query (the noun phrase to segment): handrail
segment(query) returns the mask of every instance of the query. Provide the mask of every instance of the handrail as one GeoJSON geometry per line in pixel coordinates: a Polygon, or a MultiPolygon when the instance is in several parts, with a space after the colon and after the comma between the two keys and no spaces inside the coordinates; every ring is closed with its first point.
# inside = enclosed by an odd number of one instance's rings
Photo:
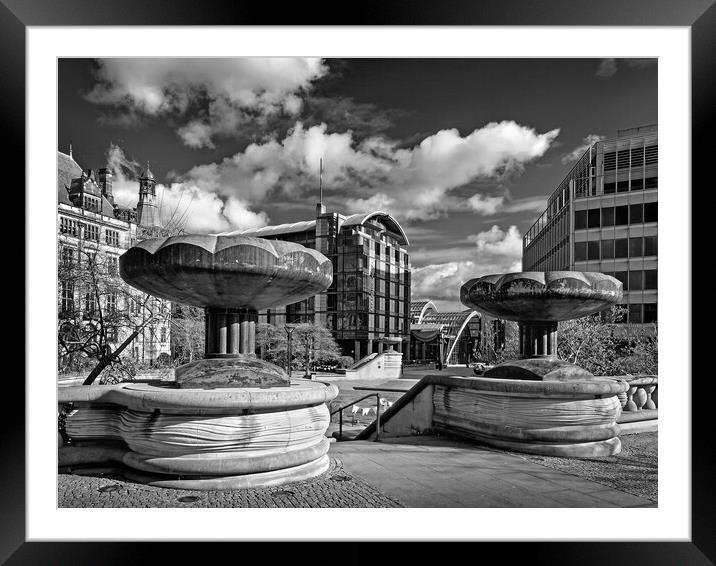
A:
{"type": "Polygon", "coordinates": [[[342,440],[343,420],[343,410],[362,400],[375,396],[376,398],[376,432],[375,441],[380,441],[380,400],[381,398],[379,393],[370,393],[351,402],[331,412],[329,416],[332,416],[337,413],[340,413],[339,424],[339,430],[338,441],[342,440]]]}

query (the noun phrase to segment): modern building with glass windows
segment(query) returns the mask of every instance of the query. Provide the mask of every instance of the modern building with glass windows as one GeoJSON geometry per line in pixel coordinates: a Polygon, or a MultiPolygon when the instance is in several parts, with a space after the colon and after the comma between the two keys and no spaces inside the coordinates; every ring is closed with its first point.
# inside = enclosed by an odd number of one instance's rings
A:
{"type": "Polygon", "coordinates": [[[401,338],[400,352],[408,344],[410,333],[410,284],[411,268],[407,247],[409,242],[404,230],[390,214],[380,211],[345,216],[336,212],[328,212],[323,204],[317,204],[316,219],[229,233],[296,242],[319,251],[333,262],[333,281],[327,291],[300,302],[259,313],[259,320],[279,326],[289,323],[315,322],[331,330],[344,354],[352,356],[357,360],[371,353],[381,352],[384,346],[379,340],[388,336],[401,338]]]}
{"type": "Polygon", "coordinates": [[[628,316],[622,322],[644,324],[657,322],[658,129],[656,124],[617,131],[616,138],[596,142],[583,155],[549,198],[547,208],[523,238],[522,267],[524,271],[562,270],[597,271],[616,277],[623,283],[624,295],[623,304],[628,307],[628,316]]]}

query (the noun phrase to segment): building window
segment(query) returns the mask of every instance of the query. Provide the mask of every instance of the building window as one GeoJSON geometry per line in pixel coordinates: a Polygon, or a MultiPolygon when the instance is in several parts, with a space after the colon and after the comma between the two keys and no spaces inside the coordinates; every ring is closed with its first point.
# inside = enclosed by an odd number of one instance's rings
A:
{"type": "Polygon", "coordinates": [[[644,239],[644,256],[653,256],[657,255],[657,236],[646,236],[644,239]]]}
{"type": "Polygon", "coordinates": [[[587,244],[587,260],[600,260],[600,245],[599,241],[589,241],[587,244]]]}
{"type": "Polygon", "coordinates": [[[575,261],[587,261],[587,242],[575,242],[574,249],[574,257],[575,261]]]}
{"type": "Polygon", "coordinates": [[[629,323],[642,323],[643,318],[642,315],[642,304],[630,304],[628,308],[629,314],[629,323]]]}
{"type": "Polygon", "coordinates": [[[97,198],[86,195],[84,195],[83,200],[83,208],[91,212],[99,212],[99,199],[97,198]]]}
{"type": "Polygon", "coordinates": [[[105,242],[110,245],[117,247],[119,246],[119,231],[107,229],[105,232],[105,242]]]}
{"type": "Polygon", "coordinates": [[[624,291],[628,290],[628,272],[626,271],[619,271],[614,273],[614,277],[622,283],[623,289],[624,291]]]}
{"type": "Polygon", "coordinates": [[[658,282],[657,272],[658,270],[655,269],[651,270],[644,270],[644,289],[648,290],[652,290],[657,289],[657,280],[658,282]]]}
{"type": "Polygon", "coordinates": [[[657,323],[657,303],[645,303],[643,306],[643,323],[657,323]]]}
{"type": "Polygon", "coordinates": [[[604,154],[604,170],[607,171],[616,169],[616,152],[610,152],[604,154]]]}
{"type": "Polygon", "coordinates": [[[614,207],[608,207],[601,210],[601,219],[603,227],[613,226],[615,218],[615,212],[614,207]]]}
{"type": "Polygon", "coordinates": [[[617,152],[617,165],[618,169],[630,168],[630,150],[621,150],[617,152]]]}
{"type": "Polygon", "coordinates": [[[114,256],[107,256],[107,271],[109,275],[116,275],[118,272],[118,257],[114,256]]]}
{"type": "Polygon", "coordinates": [[[615,193],[616,191],[616,182],[610,182],[606,183],[605,181],[604,186],[604,194],[608,194],[615,193]]]}
{"type": "Polygon", "coordinates": [[[643,257],[643,237],[633,237],[629,239],[629,257],[635,258],[636,257],[643,257]]]}
{"type": "Polygon", "coordinates": [[[615,240],[614,241],[614,258],[628,258],[628,238],[620,238],[615,240]]]}
{"type": "Polygon", "coordinates": [[[602,259],[614,259],[614,239],[601,240],[601,255],[602,259]]]}
{"type": "Polygon", "coordinates": [[[631,151],[631,168],[639,167],[643,166],[644,162],[644,147],[634,148],[631,151]]]}
{"type": "Polygon", "coordinates": [[[643,223],[643,206],[640,202],[639,204],[634,204],[630,205],[630,214],[629,223],[632,224],[643,223]]]}
{"type": "Polygon", "coordinates": [[[619,181],[617,184],[617,192],[627,192],[629,189],[629,181],[627,180],[622,180],[624,181],[619,181]]]}
{"type": "Polygon", "coordinates": [[[592,209],[588,210],[588,228],[600,228],[600,209],[596,208],[597,209],[592,209]]]}
{"type": "Polygon", "coordinates": [[[167,330],[165,326],[162,326],[160,330],[160,342],[165,343],[167,339],[167,330]]]}
{"type": "Polygon", "coordinates": [[[72,281],[61,281],[61,310],[62,314],[67,315],[72,315],[74,311],[74,286],[72,281]]]}
{"type": "Polygon", "coordinates": [[[575,225],[575,229],[587,229],[587,210],[581,210],[579,211],[575,211],[574,215],[575,225]]]}
{"type": "Polygon", "coordinates": [[[106,300],[107,311],[110,313],[114,313],[116,310],[117,295],[114,292],[107,295],[106,300]]]}
{"type": "Polygon", "coordinates": [[[84,310],[86,315],[94,315],[96,308],[95,296],[94,292],[90,291],[85,294],[85,299],[84,310]]]}
{"type": "Polygon", "coordinates": [[[640,269],[635,271],[629,271],[629,291],[643,290],[643,273],[640,269]]]}
{"type": "Polygon", "coordinates": [[[658,218],[658,202],[653,202],[649,203],[644,203],[644,222],[657,222],[658,218]]]}
{"type": "Polygon", "coordinates": [[[630,187],[632,191],[641,190],[645,189],[644,188],[644,180],[645,179],[642,178],[638,179],[632,179],[631,182],[631,187],[630,187]]]}
{"type": "Polygon", "coordinates": [[[91,224],[84,224],[84,237],[85,239],[99,242],[99,226],[91,224]]]}
{"type": "Polygon", "coordinates": [[[658,188],[658,177],[650,177],[645,179],[645,188],[648,189],[654,189],[658,188]]]}
{"type": "Polygon", "coordinates": [[[74,263],[74,249],[65,245],[62,249],[62,264],[67,267],[71,267],[74,263]]]}
{"type": "Polygon", "coordinates": [[[628,225],[628,215],[629,207],[626,205],[620,206],[615,207],[615,220],[614,224],[618,226],[619,225],[628,225]]]}
{"type": "Polygon", "coordinates": [[[658,144],[653,146],[647,146],[645,149],[645,161],[646,165],[657,164],[658,162],[658,144]]]}
{"type": "Polygon", "coordinates": [[[76,236],[78,235],[78,229],[77,231],[78,226],[76,221],[65,217],[60,217],[60,233],[76,236]]]}

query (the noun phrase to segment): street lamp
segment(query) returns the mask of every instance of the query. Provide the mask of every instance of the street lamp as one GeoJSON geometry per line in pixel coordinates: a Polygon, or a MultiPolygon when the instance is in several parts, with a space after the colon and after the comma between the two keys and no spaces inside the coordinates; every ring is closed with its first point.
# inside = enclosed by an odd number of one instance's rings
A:
{"type": "Polygon", "coordinates": [[[295,329],[295,325],[289,324],[284,324],[284,330],[286,331],[288,340],[287,345],[287,366],[286,370],[290,380],[291,374],[292,348],[292,334],[295,329]]]}
{"type": "Polygon", "coordinates": [[[438,370],[442,371],[443,367],[443,343],[445,335],[445,329],[441,326],[439,333],[439,357],[437,367],[438,370]]]}
{"type": "Polygon", "coordinates": [[[304,379],[311,379],[310,368],[310,357],[311,341],[316,339],[314,336],[306,334],[305,345],[305,368],[304,379]]]}

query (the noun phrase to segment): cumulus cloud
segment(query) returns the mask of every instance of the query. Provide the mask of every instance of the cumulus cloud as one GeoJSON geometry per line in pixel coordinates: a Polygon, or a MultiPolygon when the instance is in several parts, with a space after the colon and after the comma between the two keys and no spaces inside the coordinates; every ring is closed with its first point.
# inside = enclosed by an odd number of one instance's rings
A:
{"type": "Polygon", "coordinates": [[[562,164],[568,164],[576,161],[595,143],[604,139],[604,136],[593,134],[589,134],[583,139],[581,144],[568,153],[561,157],[562,164]]]}
{"type": "Polygon", "coordinates": [[[623,65],[629,68],[637,70],[644,70],[657,64],[658,59],[654,58],[622,58],[618,59],[612,58],[606,58],[601,60],[595,74],[596,76],[606,78],[614,76],[618,72],[618,67],[623,65]]]}
{"type": "Polygon", "coordinates": [[[558,129],[542,133],[511,121],[489,123],[464,136],[455,129],[443,130],[427,137],[413,147],[399,147],[396,143],[377,135],[357,142],[351,131],[330,133],[325,123],[307,128],[300,122],[281,140],[276,139],[251,144],[243,151],[216,163],[195,167],[186,173],[185,178],[206,190],[228,196],[239,195],[249,203],[259,202],[278,191],[285,197],[300,198],[317,190],[319,159],[324,161],[323,187],[326,193],[333,192],[344,197],[351,213],[390,206],[401,219],[421,219],[438,217],[456,203],[448,196],[449,191],[478,179],[496,178],[509,173],[521,171],[525,164],[542,156],[549,148],[559,133],[558,129]]]}
{"type": "Polygon", "coordinates": [[[470,279],[495,273],[519,271],[521,268],[522,238],[516,226],[510,226],[506,231],[495,225],[490,229],[471,236],[470,240],[476,244],[471,253],[466,253],[466,259],[462,261],[454,261],[429,265],[413,269],[411,277],[412,296],[418,298],[429,298],[455,301],[459,296],[460,286],[470,279]]]}
{"type": "Polygon", "coordinates": [[[504,196],[489,197],[478,193],[468,199],[468,204],[472,210],[479,214],[487,216],[496,214],[501,209],[504,204],[505,198],[504,196]]]}
{"type": "MultiPolygon", "coordinates": [[[[257,228],[266,225],[269,220],[265,213],[252,211],[247,202],[235,196],[223,198],[192,183],[176,182],[167,185],[158,183],[156,186],[157,200],[161,223],[165,226],[177,227],[191,233],[209,233],[230,230],[257,228]]],[[[114,171],[113,192],[115,203],[121,206],[132,208],[136,207],[138,199],[138,177],[141,171],[140,163],[127,158],[119,146],[111,145],[107,152],[107,164],[114,171]]]]}
{"type": "Polygon", "coordinates": [[[539,212],[546,209],[547,197],[527,197],[519,199],[511,199],[508,192],[506,195],[491,196],[487,196],[477,193],[468,199],[467,204],[474,212],[483,216],[492,216],[499,213],[539,212]]]}
{"type": "Polygon", "coordinates": [[[240,126],[252,121],[259,122],[282,112],[294,117],[302,107],[301,93],[307,90],[313,81],[326,73],[328,69],[320,58],[111,58],[97,60],[96,83],[86,96],[89,101],[117,109],[120,115],[162,117],[170,116],[185,122],[176,131],[187,146],[194,147],[213,147],[212,138],[217,135],[235,135],[240,126]]]}

